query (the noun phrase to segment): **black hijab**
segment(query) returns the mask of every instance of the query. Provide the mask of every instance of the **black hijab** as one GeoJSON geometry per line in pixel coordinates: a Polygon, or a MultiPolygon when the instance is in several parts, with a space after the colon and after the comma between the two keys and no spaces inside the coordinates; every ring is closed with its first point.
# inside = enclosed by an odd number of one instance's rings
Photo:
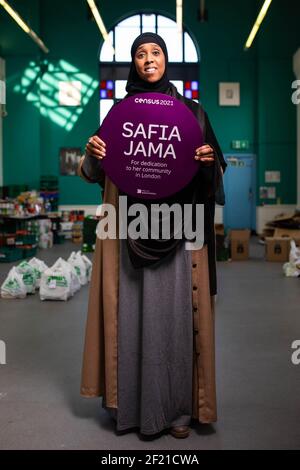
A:
{"type": "Polygon", "coordinates": [[[138,36],[133,43],[131,49],[131,54],[132,60],[131,64],[127,83],[126,90],[128,94],[127,96],[131,96],[137,93],[150,92],[164,93],[168,93],[172,85],[169,81],[167,72],[168,66],[168,54],[165,42],[159,35],[150,32],[146,32],[138,36]],[[137,73],[134,61],[135,55],[138,48],[140,45],[148,43],[153,43],[158,45],[162,50],[164,54],[165,58],[165,70],[163,76],[156,82],[148,82],[142,79],[137,73]]]}

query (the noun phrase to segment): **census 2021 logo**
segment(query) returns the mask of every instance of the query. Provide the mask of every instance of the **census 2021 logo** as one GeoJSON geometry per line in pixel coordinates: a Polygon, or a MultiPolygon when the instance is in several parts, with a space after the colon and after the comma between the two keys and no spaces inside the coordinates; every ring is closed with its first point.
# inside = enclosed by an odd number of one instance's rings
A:
{"type": "Polygon", "coordinates": [[[6,363],[6,345],[4,341],[0,340],[0,365],[5,365],[6,363]]]}

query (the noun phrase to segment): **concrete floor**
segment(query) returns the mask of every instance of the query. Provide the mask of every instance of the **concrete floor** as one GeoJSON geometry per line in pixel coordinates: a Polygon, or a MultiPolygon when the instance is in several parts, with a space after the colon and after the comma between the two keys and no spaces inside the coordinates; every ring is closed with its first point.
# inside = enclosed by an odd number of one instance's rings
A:
{"type": "MultiPolygon", "coordinates": [[[[134,432],[118,436],[114,430],[114,425],[103,410],[99,399],[82,399],[79,394],[81,361],[88,296],[88,287],[84,287],[69,302],[41,302],[37,294],[22,300],[0,300],[0,340],[6,341],[7,355],[7,365],[0,365],[0,449],[45,449],[152,450],[251,449],[300,449],[300,366],[291,364],[292,341],[300,338],[300,279],[283,278],[281,264],[263,262],[263,247],[253,240],[251,246],[251,260],[246,262],[218,262],[219,292],[217,301],[216,330],[218,398],[219,421],[214,425],[195,425],[189,439],[177,440],[166,433],[154,440],[143,440],[134,432]]],[[[50,265],[61,255],[67,257],[75,246],[69,243],[39,253],[39,257],[50,265]]],[[[0,279],[1,285],[11,265],[0,264],[0,279]]]]}

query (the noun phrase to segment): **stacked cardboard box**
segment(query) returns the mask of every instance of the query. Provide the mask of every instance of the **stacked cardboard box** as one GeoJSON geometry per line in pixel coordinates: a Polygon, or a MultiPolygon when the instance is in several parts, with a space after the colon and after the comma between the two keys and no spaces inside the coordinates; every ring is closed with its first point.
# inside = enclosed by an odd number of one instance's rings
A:
{"type": "Polygon", "coordinates": [[[230,231],[231,259],[237,261],[241,261],[249,259],[249,245],[250,237],[251,233],[249,229],[231,229],[230,231]]]}
{"type": "Polygon", "coordinates": [[[265,238],[266,244],[266,260],[269,261],[275,261],[284,262],[288,261],[289,255],[290,243],[290,239],[288,238],[271,237],[267,237],[265,238]]]}
{"type": "Polygon", "coordinates": [[[266,261],[272,261],[285,262],[289,260],[290,244],[290,240],[295,240],[297,246],[300,242],[300,214],[298,210],[293,213],[281,214],[267,224],[266,228],[264,231],[264,237],[266,245],[266,261]]]}

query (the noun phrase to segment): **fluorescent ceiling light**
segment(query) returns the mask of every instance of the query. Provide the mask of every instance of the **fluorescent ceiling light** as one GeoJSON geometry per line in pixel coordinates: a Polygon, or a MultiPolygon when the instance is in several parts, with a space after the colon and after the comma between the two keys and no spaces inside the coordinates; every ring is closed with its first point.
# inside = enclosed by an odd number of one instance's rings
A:
{"type": "Polygon", "coordinates": [[[0,0],[0,4],[24,31],[26,33],[32,38],[45,53],[49,53],[49,50],[45,45],[42,40],[38,37],[34,31],[30,28],[28,26],[22,19],[16,11],[10,6],[6,0],[0,0]]]}
{"type": "Polygon", "coordinates": [[[113,50],[113,54],[114,52],[113,46],[111,42],[111,41],[104,24],[98,9],[96,5],[94,0],[87,0],[88,3],[93,14],[94,18],[103,37],[103,38],[113,50]]]}
{"type": "Polygon", "coordinates": [[[183,11],[183,0],[176,0],[176,19],[178,30],[178,31],[181,35],[182,31],[182,27],[183,11]]]}
{"type": "Polygon", "coordinates": [[[273,0],[265,0],[265,1],[260,11],[253,27],[244,47],[245,49],[249,49],[250,48],[252,43],[263,20],[272,1],[273,0]]]}

